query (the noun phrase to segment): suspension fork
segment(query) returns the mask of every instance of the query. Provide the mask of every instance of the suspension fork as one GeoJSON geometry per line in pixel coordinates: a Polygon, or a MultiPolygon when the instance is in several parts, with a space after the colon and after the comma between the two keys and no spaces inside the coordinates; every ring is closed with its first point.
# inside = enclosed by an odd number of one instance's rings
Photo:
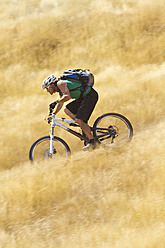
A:
{"type": "Polygon", "coordinates": [[[53,153],[53,147],[54,133],[54,129],[55,125],[54,118],[51,123],[51,130],[49,134],[50,136],[50,147],[49,156],[52,157],[53,153]]]}
{"type": "Polygon", "coordinates": [[[51,127],[51,132],[49,133],[50,137],[50,148],[49,155],[52,156],[53,152],[53,145],[54,131],[54,127],[51,127]]]}

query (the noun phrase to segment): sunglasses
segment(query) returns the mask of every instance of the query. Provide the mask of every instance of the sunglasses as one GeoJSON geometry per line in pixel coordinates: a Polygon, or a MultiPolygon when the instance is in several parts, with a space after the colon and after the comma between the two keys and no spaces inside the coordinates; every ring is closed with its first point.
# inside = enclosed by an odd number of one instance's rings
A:
{"type": "Polygon", "coordinates": [[[47,91],[49,88],[52,88],[52,85],[48,85],[50,86],[46,87],[47,91]]]}

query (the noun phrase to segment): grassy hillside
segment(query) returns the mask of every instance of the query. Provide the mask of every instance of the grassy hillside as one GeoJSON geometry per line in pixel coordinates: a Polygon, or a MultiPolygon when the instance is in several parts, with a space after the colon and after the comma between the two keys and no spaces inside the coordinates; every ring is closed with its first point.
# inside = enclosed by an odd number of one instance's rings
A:
{"type": "MultiPolygon", "coordinates": [[[[2,0],[0,4],[0,25],[1,29],[0,44],[0,79],[1,83],[0,94],[0,134],[1,138],[0,163],[0,180],[1,184],[0,195],[0,247],[11,248],[25,248],[32,247],[36,248],[73,247],[154,248],[165,246],[165,212],[164,208],[165,184],[165,154],[164,128],[165,122],[165,93],[164,89],[165,73],[165,19],[164,15],[165,7],[163,0],[152,1],[120,0],[82,0],[65,0],[23,0],[18,3],[14,0],[2,0]],[[37,168],[28,162],[28,152],[31,145],[37,138],[48,134],[49,126],[44,120],[47,113],[49,103],[59,97],[55,95],[51,96],[41,90],[42,81],[48,75],[53,73],[58,76],[67,68],[89,68],[96,76],[95,88],[99,93],[99,101],[90,120],[91,125],[98,115],[108,112],[118,112],[128,117],[134,128],[134,138],[128,146],[117,150],[105,150],[101,148],[91,153],[81,151],[83,143],[70,134],[66,134],[63,130],[57,129],[56,135],[62,137],[69,145],[73,153],[72,158],[67,164],[60,160],[55,162],[42,163],[37,168]]],[[[57,116],[65,117],[62,110],[57,116]]]]}

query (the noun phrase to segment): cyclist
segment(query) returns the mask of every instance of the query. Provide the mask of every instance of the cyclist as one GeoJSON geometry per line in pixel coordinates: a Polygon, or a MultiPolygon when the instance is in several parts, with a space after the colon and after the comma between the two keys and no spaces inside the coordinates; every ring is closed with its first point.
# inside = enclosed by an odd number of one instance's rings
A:
{"type": "Polygon", "coordinates": [[[91,87],[87,87],[87,89],[81,95],[81,83],[76,82],[71,80],[57,80],[57,78],[53,75],[51,75],[44,79],[42,86],[42,90],[46,88],[48,93],[53,94],[57,92],[59,93],[60,98],[56,101],[56,105],[53,113],[56,115],[60,110],[65,102],[69,101],[70,99],[74,99],[74,100],[65,106],[64,111],[69,117],[76,121],[89,140],[89,142],[84,148],[83,146],[83,150],[94,149],[96,146],[96,141],[95,141],[90,129],[89,125],[87,123],[93,111],[98,100],[98,93],[91,87]]]}

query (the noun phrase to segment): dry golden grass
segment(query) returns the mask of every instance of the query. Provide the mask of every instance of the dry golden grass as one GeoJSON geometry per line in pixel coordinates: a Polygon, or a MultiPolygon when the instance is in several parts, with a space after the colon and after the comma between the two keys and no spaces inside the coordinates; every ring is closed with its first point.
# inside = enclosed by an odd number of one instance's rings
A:
{"type": "MultiPolygon", "coordinates": [[[[25,248],[84,247],[141,248],[165,248],[165,210],[164,206],[165,186],[165,140],[165,93],[164,89],[165,73],[165,19],[164,14],[165,8],[163,0],[152,1],[118,0],[67,1],[57,0],[22,0],[19,4],[14,0],[5,0],[0,2],[0,21],[1,31],[0,44],[1,48],[0,77],[1,84],[0,93],[0,120],[1,126],[0,133],[1,139],[0,162],[0,217],[0,247],[11,248],[25,248]],[[128,117],[134,128],[134,138],[128,146],[115,150],[105,150],[101,148],[91,153],[81,151],[82,143],[70,134],[66,134],[63,130],[58,129],[56,134],[64,139],[69,145],[73,153],[71,160],[67,164],[60,160],[42,163],[37,167],[28,163],[28,151],[34,140],[41,136],[47,135],[50,127],[43,120],[47,114],[48,104],[59,96],[49,96],[41,90],[41,82],[47,75],[54,73],[58,76],[64,69],[73,67],[90,68],[96,75],[95,87],[101,97],[91,118],[90,125],[100,115],[107,112],[118,112],[128,117]]],[[[59,117],[65,116],[62,112],[59,117]]]]}

